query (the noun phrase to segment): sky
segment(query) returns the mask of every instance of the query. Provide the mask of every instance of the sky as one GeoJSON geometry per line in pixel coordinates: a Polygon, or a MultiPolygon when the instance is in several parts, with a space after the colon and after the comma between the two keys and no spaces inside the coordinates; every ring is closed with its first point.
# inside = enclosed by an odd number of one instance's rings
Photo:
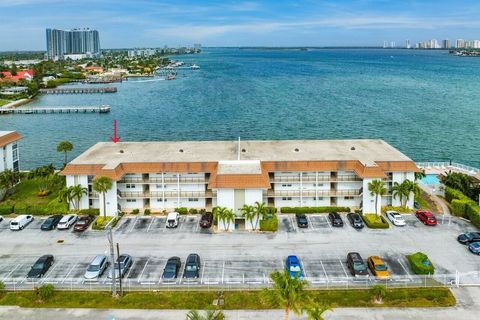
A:
{"type": "Polygon", "coordinates": [[[404,45],[406,38],[414,42],[430,39],[480,39],[480,0],[299,0],[295,1],[273,0],[256,1],[212,0],[195,1],[191,0],[74,0],[0,0],[0,51],[17,50],[45,50],[45,28],[69,29],[80,27],[88,27],[99,30],[102,48],[156,47],[201,44],[205,46],[382,46],[384,41],[394,41],[399,45],[404,45]]]}

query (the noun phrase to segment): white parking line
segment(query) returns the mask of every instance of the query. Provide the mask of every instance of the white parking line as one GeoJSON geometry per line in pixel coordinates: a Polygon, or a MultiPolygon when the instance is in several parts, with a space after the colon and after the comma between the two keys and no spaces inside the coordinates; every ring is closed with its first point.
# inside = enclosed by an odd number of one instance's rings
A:
{"type": "Polygon", "coordinates": [[[397,259],[397,260],[402,267],[406,273],[408,277],[411,281],[413,280],[408,270],[405,266],[401,261],[401,259],[397,259]]]}
{"type": "Polygon", "coordinates": [[[74,266],[70,269],[65,277],[61,282],[62,283],[64,283],[68,277],[78,264],[77,262],[75,265],[74,263],[74,266]]]}
{"type": "Polygon", "coordinates": [[[315,227],[314,227],[312,222],[309,216],[310,215],[306,215],[309,226],[314,230],[316,230],[315,227]]]}
{"type": "Polygon", "coordinates": [[[12,273],[17,269],[22,266],[24,265],[22,264],[18,264],[14,267],[16,268],[14,268],[3,278],[3,282],[4,281],[9,278],[12,273]]]}
{"type": "Polygon", "coordinates": [[[155,220],[155,217],[154,217],[150,219],[152,220],[151,221],[147,229],[147,233],[148,233],[152,225],[155,220]]]}
{"type": "Polygon", "coordinates": [[[299,232],[298,231],[296,224],[296,219],[292,218],[292,216],[288,216],[288,218],[289,218],[292,225],[292,229],[293,228],[295,232],[299,232]]]}
{"type": "Polygon", "coordinates": [[[326,217],[328,216],[322,215],[323,217],[326,221],[326,222],[330,229],[332,229],[332,227],[328,218],[326,217]]]}
{"type": "MultiPolygon", "coordinates": [[[[42,280],[44,280],[43,282],[48,279],[49,279],[50,275],[52,274],[53,270],[57,269],[55,268],[59,265],[58,261],[47,273],[43,278],[42,280]]],[[[57,281],[51,283],[58,283],[58,279],[57,281]]]]}
{"type": "Polygon", "coordinates": [[[206,261],[204,259],[203,265],[201,270],[202,270],[200,281],[201,284],[203,281],[204,276],[205,268],[206,261]]]}
{"type": "Polygon", "coordinates": [[[328,278],[329,279],[325,269],[322,261],[320,260],[321,265],[324,273],[325,277],[327,280],[328,282],[328,278]]]}
{"type": "Polygon", "coordinates": [[[141,281],[142,276],[143,278],[143,274],[147,266],[149,261],[150,261],[150,258],[148,258],[143,269],[142,270],[142,271],[138,279],[139,284],[141,281]]]}
{"type": "Polygon", "coordinates": [[[134,260],[127,273],[124,277],[126,279],[128,279],[128,277],[133,269],[135,265],[137,262],[138,261],[134,260]]]}
{"type": "Polygon", "coordinates": [[[221,283],[224,283],[224,279],[225,267],[225,261],[223,261],[222,270],[222,274],[221,283]]]}
{"type": "Polygon", "coordinates": [[[132,225],[132,226],[128,232],[129,233],[131,233],[133,230],[137,221],[138,217],[135,217],[133,222],[132,225]]]}
{"type": "Polygon", "coordinates": [[[307,273],[306,271],[306,267],[305,269],[304,265],[302,261],[300,261],[300,264],[304,274],[305,279],[308,279],[307,273]]]}
{"type": "Polygon", "coordinates": [[[347,277],[348,280],[349,276],[348,273],[347,273],[345,268],[341,259],[340,258],[338,259],[341,265],[346,277],[347,277]]]}

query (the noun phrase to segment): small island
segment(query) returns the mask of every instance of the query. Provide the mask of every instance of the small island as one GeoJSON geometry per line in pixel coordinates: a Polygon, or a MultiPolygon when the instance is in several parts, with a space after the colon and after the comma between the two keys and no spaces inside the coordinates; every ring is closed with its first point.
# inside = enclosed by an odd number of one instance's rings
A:
{"type": "Polygon", "coordinates": [[[480,57],[480,49],[458,49],[454,50],[450,50],[450,54],[463,57],[480,57]]]}

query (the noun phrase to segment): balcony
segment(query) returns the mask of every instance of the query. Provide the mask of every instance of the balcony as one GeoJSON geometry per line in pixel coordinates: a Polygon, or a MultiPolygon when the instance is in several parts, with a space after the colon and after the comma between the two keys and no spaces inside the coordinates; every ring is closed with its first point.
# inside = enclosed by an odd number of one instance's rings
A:
{"type": "MultiPolygon", "coordinates": [[[[363,181],[360,177],[353,175],[343,175],[335,177],[320,175],[317,177],[309,175],[310,176],[302,176],[302,183],[311,182],[352,182],[363,181]]],[[[300,176],[279,176],[269,180],[272,183],[286,183],[291,182],[296,183],[300,183],[300,176]]]]}
{"type": "MultiPolygon", "coordinates": [[[[206,184],[207,182],[204,177],[192,178],[184,177],[186,178],[179,178],[181,179],[173,178],[169,177],[163,179],[163,183],[166,184],[175,184],[179,183],[182,184],[206,184]]],[[[126,177],[119,181],[119,183],[139,183],[143,184],[156,183],[162,183],[162,178],[160,177],[146,179],[142,178],[130,178],[126,177]]]]}
{"type": "Polygon", "coordinates": [[[208,191],[163,191],[156,191],[148,192],[150,191],[141,192],[119,191],[118,193],[119,197],[123,199],[132,198],[164,198],[162,197],[169,198],[207,198],[216,197],[216,192],[208,191]]]}
{"type": "MultiPolygon", "coordinates": [[[[303,190],[302,195],[303,197],[328,196],[358,196],[362,195],[363,191],[362,189],[353,189],[349,190],[316,190],[318,191],[312,190],[303,190]]],[[[267,197],[300,197],[300,190],[267,190],[267,197]]]]}
{"type": "Polygon", "coordinates": [[[100,198],[99,197],[99,194],[96,192],[89,192],[89,198],[96,199],[100,198]]]}

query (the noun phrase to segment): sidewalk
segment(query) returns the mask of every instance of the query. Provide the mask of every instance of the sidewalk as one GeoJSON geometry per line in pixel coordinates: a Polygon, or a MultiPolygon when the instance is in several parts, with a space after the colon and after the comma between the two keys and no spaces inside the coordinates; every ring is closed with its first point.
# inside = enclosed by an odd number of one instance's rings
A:
{"type": "Polygon", "coordinates": [[[437,207],[441,208],[442,212],[438,212],[448,215],[450,215],[450,211],[447,205],[443,199],[432,193],[432,189],[428,186],[419,183],[420,188],[426,193],[431,196],[432,200],[436,203],[437,207]]]}
{"type": "MultiPolygon", "coordinates": [[[[457,300],[457,306],[452,308],[340,308],[325,314],[326,319],[392,320],[405,319],[426,319],[445,320],[460,319],[464,320],[477,319],[480,312],[480,288],[473,287],[469,288],[461,288],[453,290],[457,300]]],[[[108,310],[86,309],[24,309],[16,307],[0,307],[0,319],[19,320],[133,320],[141,319],[146,320],[183,320],[188,310],[108,310]]],[[[283,310],[253,311],[235,310],[233,311],[225,311],[226,319],[237,320],[259,319],[272,320],[283,319],[283,310]]],[[[298,317],[291,315],[290,320],[305,320],[307,317],[298,317]]]]}

